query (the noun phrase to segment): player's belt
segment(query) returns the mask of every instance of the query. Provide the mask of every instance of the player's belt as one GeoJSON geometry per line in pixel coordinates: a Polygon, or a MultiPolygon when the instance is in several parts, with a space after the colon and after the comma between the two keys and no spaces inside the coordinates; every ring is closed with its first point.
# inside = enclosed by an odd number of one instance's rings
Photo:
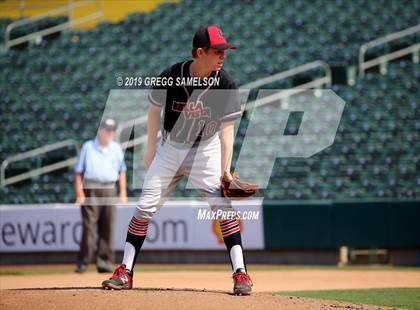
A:
{"type": "Polygon", "coordinates": [[[199,137],[194,141],[180,141],[172,138],[170,132],[166,130],[163,130],[162,133],[162,144],[167,142],[171,144],[176,146],[188,148],[200,146],[200,142],[206,142],[210,141],[213,136],[209,139],[201,140],[201,138],[199,137]]]}

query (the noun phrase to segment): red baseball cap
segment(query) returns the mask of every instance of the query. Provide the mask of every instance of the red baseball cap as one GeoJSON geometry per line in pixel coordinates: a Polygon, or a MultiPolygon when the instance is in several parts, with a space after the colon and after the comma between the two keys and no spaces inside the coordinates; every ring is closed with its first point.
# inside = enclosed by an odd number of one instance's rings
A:
{"type": "Polygon", "coordinates": [[[226,39],[221,31],[220,27],[216,26],[208,26],[206,27],[202,27],[197,30],[194,36],[193,41],[193,47],[200,48],[205,47],[209,47],[214,48],[219,50],[234,49],[238,48],[234,45],[228,44],[226,39]]]}

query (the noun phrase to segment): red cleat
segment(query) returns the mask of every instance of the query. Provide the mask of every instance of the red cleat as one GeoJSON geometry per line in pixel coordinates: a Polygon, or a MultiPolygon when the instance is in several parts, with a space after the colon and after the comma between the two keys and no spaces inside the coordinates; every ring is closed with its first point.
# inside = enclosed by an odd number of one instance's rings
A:
{"type": "Polygon", "coordinates": [[[234,284],[233,293],[235,295],[250,295],[252,290],[251,288],[253,285],[252,281],[248,274],[244,272],[235,272],[232,277],[233,277],[234,284]]]}
{"type": "Polygon", "coordinates": [[[133,274],[131,270],[127,269],[125,265],[123,264],[117,267],[110,279],[103,281],[102,284],[103,289],[113,289],[118,290],[131,289],[132,287],[132,282],[133,274]]]}

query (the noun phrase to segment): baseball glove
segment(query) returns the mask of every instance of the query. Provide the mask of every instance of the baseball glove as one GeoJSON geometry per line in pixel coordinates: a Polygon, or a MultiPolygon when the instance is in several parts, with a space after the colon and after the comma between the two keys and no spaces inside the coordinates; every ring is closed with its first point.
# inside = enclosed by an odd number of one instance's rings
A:
{"type": "Polygon", "coordinates": [[[232,173],[233,180],[228,179],[226,172],[221,179],[221,190],[223,197],[230,199],[243,199],[251,196],[258,192],[258,184],[246,182],[241,181],[237,172],[232,173]]]}

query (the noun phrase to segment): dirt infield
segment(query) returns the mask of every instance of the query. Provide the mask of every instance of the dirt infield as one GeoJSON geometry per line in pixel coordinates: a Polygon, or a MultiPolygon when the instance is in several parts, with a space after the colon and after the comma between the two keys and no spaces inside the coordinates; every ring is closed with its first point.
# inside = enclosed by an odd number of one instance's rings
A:
{"type": "Polygon", "coordinates": [[[304,310],[315,309],[391,309],[386,307],[380,307],[305,298],[280,296],[274,296],[268,293],[256,293],[251,296],[240,297],[231,295],[223,291],[208,291],[170,290],[150,289],[126,291],[108,291],[81,289],[71,290],[36,290],[1,291],[0,309],[110,309],[174,309],[178,310],[185,309],[268,309],[300,309],[304,310]]]}
{"type": "Polygon", "coordinates": [[[77,308],[88,309],[96,309],[113,305],[119,308],[148,309],[269,309],[277,308],[286,309],[386,309],[386,307],[380,307],[294,297],[274,296],[271,292],[280,291],[334,289],[401,287],[420,287],[420,274],[418,270],[305,270],[258,270],[250,273],[254,282],[254,294],[249,297],[239,297],[231,295],[232,284],[229,271],[153,271],[137,272],[134,281],[135,289],[130,291],[104,291],[98,288],[100,283],[110,275],[89,272],[81,275],[72,273],[60,274],[4,275],[0,277],[0,309],[7,309],[71,309],[77,308]]]}

